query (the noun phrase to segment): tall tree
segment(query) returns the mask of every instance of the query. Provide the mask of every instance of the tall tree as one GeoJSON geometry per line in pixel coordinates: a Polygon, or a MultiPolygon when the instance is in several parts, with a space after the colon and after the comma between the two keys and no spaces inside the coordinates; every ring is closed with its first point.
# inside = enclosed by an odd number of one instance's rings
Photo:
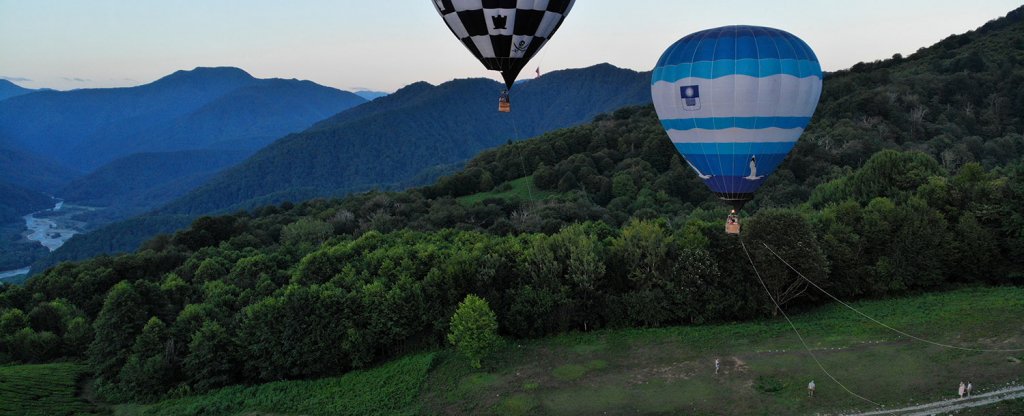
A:
{"type": "MultiPolygon", "coordinates": [[[[778,304],[783,305],[802,295],[809,289],[813,291],[805,280],[798,275],[796,271],[819,285],[827,279],[827,261],[808,222],[800,213],[793,210],[775,209],[762,212],[748,220],[744,227],[743,236],[754,263],[772,296],[778,304]],[[792,270],[772,253],[764,244],[768,246],[797,271],[792,270]]],[[[772,315],[777,314],[777,310],[772,305],[772,315]]]]}
{"type": "Polygon", "coordinates": [[[169,389],[174,383],[172,366],[168,358],[174,354],[169,349],[169,335],[165,324],[158,317],[152,317],[146,324],[132,346],[132,352],[119,374],[119,387],[128,392],[137,398],[147,399],[155,397],[169,389]]]}
{"type": "Polygon", "coordinates": [[[123,281],[114,286],[108,293],[99,314],[93,324],[95,334],[92,342],[89,347],[88,354],[97,375],[109,381],[113,381],[120,369],[126,361],[137,336],[145,323],[145,309],[141,302],[141,298],[131,283],[123,281]]]}
{"type": "Polygon", "coordinates": [[[202,326],[192,337],[189,347],[189,353],[184,362],[184,368],[190,382],[196,390],[202,392],[229,384],[235,380],[236,356],[237,348],[227,331],[220,325],[213,321],[206,321],[202,326]]]}

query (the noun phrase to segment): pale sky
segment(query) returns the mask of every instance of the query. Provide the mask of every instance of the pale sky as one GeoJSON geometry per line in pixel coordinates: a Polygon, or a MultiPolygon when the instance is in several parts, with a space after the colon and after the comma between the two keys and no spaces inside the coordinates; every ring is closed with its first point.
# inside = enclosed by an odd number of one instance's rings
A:
{"type": "MultiPolygon", "coordinates": [[[[28,88],[71,89],[138,85],[151,82],[174,71],[202,66],[237,66],[260,78],[299,78],[346,90],[365,88],[389,92],[420,79],[436,84],[455,78],[498,76],[482,67],[445,26],[429,0],[0,0],[0,76],[28,88]]],[[[800,36],[814,49],[825,70],[844,69],[860,61],[872,61],[900,53],[907,55],[949,36],[971,30],[1020,6],[1020,0],[827,0],[807,1],[578,0],[562,28],[536,57],[521,78],[529,78],[537,65],[544,71],[583,67],[604,62],[637,70],[650,70],[664,49],[683,36],[699,30],[730,24],[746,24],[776,27],[800,36]]]]}

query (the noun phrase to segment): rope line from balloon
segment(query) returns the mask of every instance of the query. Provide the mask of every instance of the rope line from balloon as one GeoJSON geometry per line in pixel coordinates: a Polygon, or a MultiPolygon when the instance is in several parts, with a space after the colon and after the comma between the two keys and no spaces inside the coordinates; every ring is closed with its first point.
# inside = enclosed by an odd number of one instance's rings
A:
{"type": "MultiPolygon", "coordinates": [[[[510,117],[511,118],[515,136],[515,140],[513,146],[521,147],[526,147],[520,143],[519,133],[514,113],[509,113],[510,117]]],[[[535,201],[532,193],[533,181],[532,179],[527,179],[526,183],[529,199],[531,204],[535,201]]],[[[525,161],[525,157],[523,155],[523,149],[520,148],[519,153],[524,178],[528,177],[525,161]]]]}
{"type": "Polygon", "coordinates": [[[776,308],[783,316],[799,339],[804,348],[824,374],[848,393],[864,401],[879,407],[883,407],[882,405],[856,393],[849,389],[829,372],[815,355],[797,328],[773,296],[765,283],[761,277],[741,236],[739,240],[742,248],[760,284],[776,308]]]}
{"type": "Polygon", "coordinates": [[[888,325],[864,313],[838,298],[811,280],[806,277],[765,243],[761,243],[777,258],[800,277],[814,287],[837,302],[854,312],[883,327],[906,337],[922,342],[941,347],[966,351],[977,352],[1019,352],[1024,351],[1024,349],[987,349],[964,347],[948,344],[941,343],[916,336],[888,325]]]}

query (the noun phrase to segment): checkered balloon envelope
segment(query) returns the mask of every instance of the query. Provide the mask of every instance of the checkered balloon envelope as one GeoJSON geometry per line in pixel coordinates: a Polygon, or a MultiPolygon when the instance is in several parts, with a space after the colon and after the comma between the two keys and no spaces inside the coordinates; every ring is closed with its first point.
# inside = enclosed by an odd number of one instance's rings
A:
{"type": "Polygon", "coordinates": [[[529,61],[557,31],[573,6],[575,0],[433,0],[436,8],[447,25],[453,33],[487,69],[501,72],[507,87],[511,88],[519,74],[529,61]]]}

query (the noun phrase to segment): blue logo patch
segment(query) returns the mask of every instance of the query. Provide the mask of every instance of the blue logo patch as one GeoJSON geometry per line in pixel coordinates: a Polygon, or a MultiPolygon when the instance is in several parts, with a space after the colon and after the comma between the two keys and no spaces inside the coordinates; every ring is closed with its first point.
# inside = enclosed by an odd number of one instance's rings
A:
{"type": "Polygon", "coordinates": [[[700,93],[698,85],[680,86],[681,102],[682,106],[685,110],[692,111],[700,110],[701,107],[700,102],[700,93]]]}

